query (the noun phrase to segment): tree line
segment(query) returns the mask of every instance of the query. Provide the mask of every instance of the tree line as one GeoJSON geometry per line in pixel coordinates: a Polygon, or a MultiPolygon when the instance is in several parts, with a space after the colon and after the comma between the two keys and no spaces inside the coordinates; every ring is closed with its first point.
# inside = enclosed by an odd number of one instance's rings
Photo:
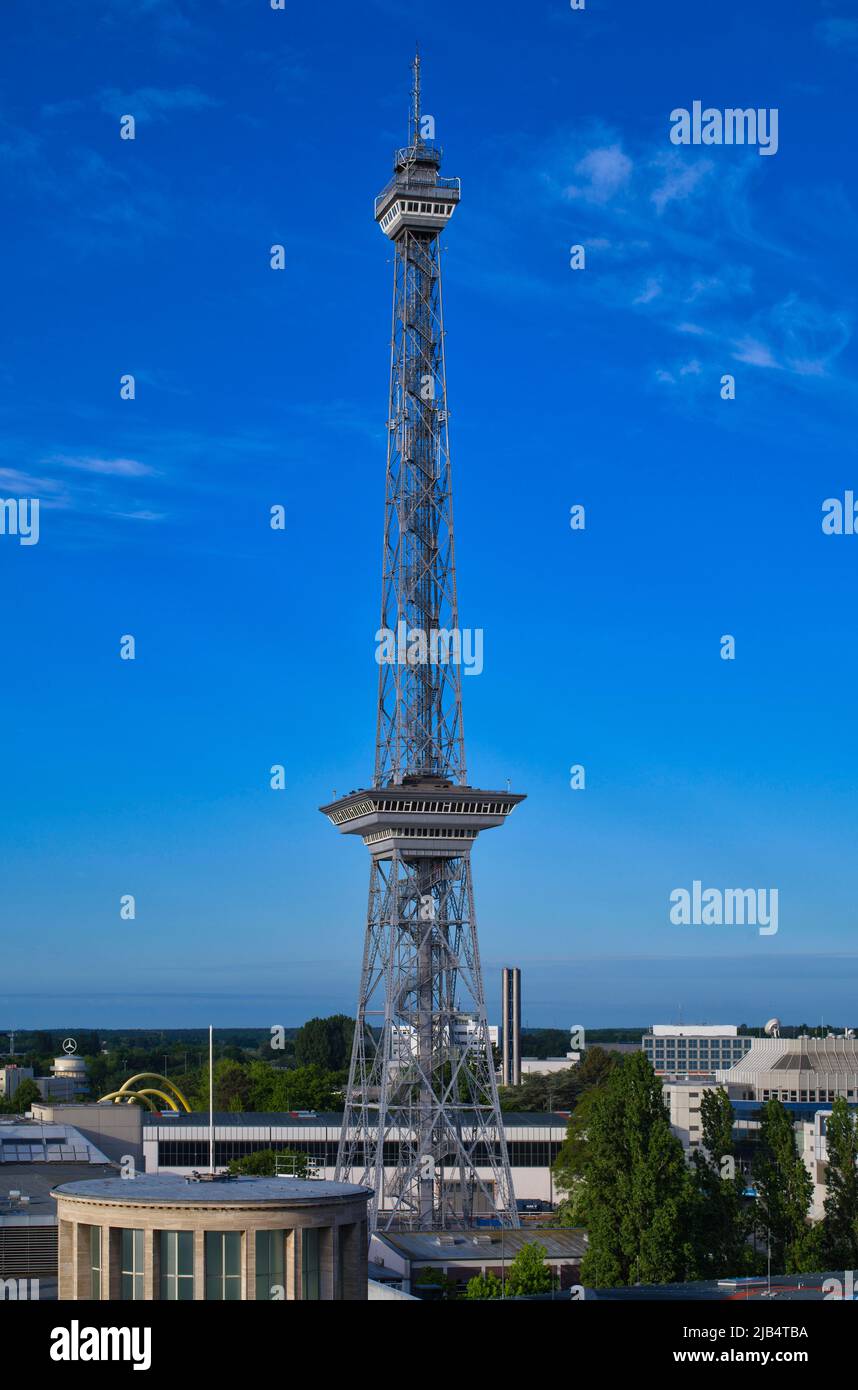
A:
{"type": "Polygon", "coordinates": [[[828,1157],[827,1193],[822,1221],[810,1222],[814,1183],[797,1147],[792,1117],[778,1099],[761,1103],[750,1174],[742,1174],[733,1134],[734,1114],[725,1089],[701,1091],[701,1146],[687,1155],[671,1128],[660,1082],[643,1052],[613,1060],[605,1056],[601,1068],[578,1101],[554,1169],[557,1186],[567,1194],[557,1214],[561,1224],[585,1226],[589,1243],[581,1268],[581,1282],[598,1288],[764,1274],[784,1274],[853,1268],[858,1258],[858,1141],[854,1119],[844,1098],[834,1100],[827,1133],[828,1157]]]}

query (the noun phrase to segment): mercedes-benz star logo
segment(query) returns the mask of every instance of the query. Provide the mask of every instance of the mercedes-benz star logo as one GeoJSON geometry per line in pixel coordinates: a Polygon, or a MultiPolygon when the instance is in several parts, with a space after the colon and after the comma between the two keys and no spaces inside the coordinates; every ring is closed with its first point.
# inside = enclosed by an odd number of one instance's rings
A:
{"type": "Polygon", "coordinates": [[[76,1040],[72,1038],[66,1038],[62,1044],[62,1049],[65,1054],[70,1055],[76,1052],[77,1046],[76,1040]]]}

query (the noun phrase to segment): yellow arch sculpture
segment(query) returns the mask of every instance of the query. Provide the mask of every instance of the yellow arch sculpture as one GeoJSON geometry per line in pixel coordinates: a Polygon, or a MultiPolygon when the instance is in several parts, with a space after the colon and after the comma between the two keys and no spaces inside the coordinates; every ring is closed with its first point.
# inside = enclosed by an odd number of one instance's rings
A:
{"type": "MultiPolygon", "coordinates": [[[[100,1098],[99,1103],[105,1102],[111,1100],[116,1104],[124,1102],[129,1103],[139,1100],[146,1104],[150,1110],[156,1113],[158,1108],[148,1097],[148,1094],[141,1091],[124,1093],[120,1091],[114,1091],[100,1098]]],[[[172,1101],[173,1109],[178,1109],[172,1101]]]]}
{"type": "Polygon", "coordinates": [[[166,1077],[159,1074],[146,1072],[134,1075],[123,1082],[119,1089],[100,1098],[103,1102],[110,1100],[114,1103],[131,1102],[138,1096],[145,1099],[151,1110],[156,1111],[157,1107],[148,1098],[153,1095],[163,1098],[174,1111],[179,1112],[179,1107],[173,1097],[177,1098],[186,1113],[192,1113],[191,1108],[183,1094],[175,1084],[166,1077]],[[154,1088],[141,1088],[135,1091],[129,1089],[135,1083],[146,1079],[151,1079],[161,1083],[172,1092],[173,1096],[154,1088]]]}
{"type": "MultiPolygon", "coordinates": [[[[141,1088],[135,1092],[129,1093],[129,1096],[138,1096],[146,1098],[153,1096],[157,1096],[166,1101],[169,1107],[177,1113],[180,1113],[178,1106],[171,1096],[164,1092],[155,1088],[141,1088]]],[[[153,1110],[158,1108],[153,1105],[153,1110]]]]}

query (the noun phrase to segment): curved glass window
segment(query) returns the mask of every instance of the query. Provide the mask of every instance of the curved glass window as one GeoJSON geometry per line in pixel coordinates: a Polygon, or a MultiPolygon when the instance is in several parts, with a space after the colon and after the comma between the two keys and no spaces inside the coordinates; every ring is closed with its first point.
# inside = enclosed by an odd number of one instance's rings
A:
{"type": "Polygon", "coordinates": [[[142,1229],[122,1229],[120,1242],[121,1270],[121,1299],[127,1301],[143,1300],[144,1296],[144,1233],[142,1229]]]}
{"type": "Polygon", "coordinates": [[[193,1231],[163,1231],[159,1233],[160,1245],[160,1299],[168,1301],[192,1301],[194,1297],[194,1262],[193,1231]]]}
{"type": "Polygon", "coordinates": [[[285,1230],[257,1230],[256,1235],[256,1300],[282,1300],[285,1296],[285,1230]]]}
{"type": "Polygon", "coordinates": [[[237,1301],[241,1299],[241,1232],[205,1232],[205,1296],[207,1300],[237,1301]]]}
{"type": "Polygon", "coordinates": [[[320,1233],[318,1228],[305,1228],[302,1232],[302,1296],[304,1300],[313,1300],[318,1301],[320,1297],[320,1233]]]}

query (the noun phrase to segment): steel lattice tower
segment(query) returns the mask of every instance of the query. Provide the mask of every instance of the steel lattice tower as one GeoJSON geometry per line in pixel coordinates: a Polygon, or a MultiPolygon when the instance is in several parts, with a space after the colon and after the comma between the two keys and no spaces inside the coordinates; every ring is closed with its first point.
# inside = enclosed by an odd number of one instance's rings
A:
{"type": "Polygon", "coordinates": [[[441,151],[423,135],[419,56],[415,59],[409,143],[395,153],[393,178],[375,201],[375,218],[394,246],[394,284],[380,643],[388,635],[387,659],[380,659],[375,769],[372,786],[321,808],[343,833],[360,835],[372,854],[369,905],[356,1029],[337,1164],[337,1179],[363,1182],[375,1190],[370,1222],[375,1229],[441,1229],[469,1225],[477,1214],[495,1214],[507,1227],[518,1225],[487,1022],[474,909],[470,852],[479,831],[501,824],[523,796],[473,788],[467,784],[462,716],[461,661],[454,552],[439,235],[460,200],[459,180],[440,177],[441,151]]]}

